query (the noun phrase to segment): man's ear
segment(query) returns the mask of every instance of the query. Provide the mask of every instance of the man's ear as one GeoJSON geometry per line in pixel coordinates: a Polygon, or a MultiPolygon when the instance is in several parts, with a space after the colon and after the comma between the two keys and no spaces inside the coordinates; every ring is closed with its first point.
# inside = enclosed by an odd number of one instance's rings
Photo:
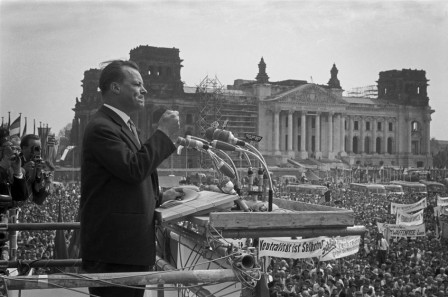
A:
{"type": "Polygon", "coordinates": [[[117,82],[113,82],[112,84],[111,82],[111,89],[113,93],[118,94],[120,93],[120,86],[117,82]]]}

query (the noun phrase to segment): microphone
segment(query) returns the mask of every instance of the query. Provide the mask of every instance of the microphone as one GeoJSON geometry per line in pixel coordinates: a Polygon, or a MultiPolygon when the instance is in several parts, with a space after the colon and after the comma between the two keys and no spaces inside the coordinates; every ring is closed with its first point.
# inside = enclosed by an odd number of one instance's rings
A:
{"type": "Polygon", "coordinates": [[[183,146],[187,148],[200,149],[208,150],[209,149],[209,145],[202,143],[204,142],[194,140],[192,139],[187,139],[180,137],[178,137],[177,140],[177,144],[183,146]]]}
{"type": "Polygon", "coordinates": [[[221,141],[217,140],[213,140],[211,143],[211,146],[214,148],[219,149],[225,151],[240,151],[243,150],[239,148],[234,146],[234,145],[221,141]]]}
{"type": "Polygon", "coordinates": [[[218,170],[223,174],[228,177],[232,179],[234,179],[235,178],[235,174],[233,169],[230,166],[230,165],[225,162],[221,159],[220,159],[218,164],[217,165],[218,170]]]}
{"type": "Polygon", "coordinates": [[[249,191],[252,191],[253,187],[253,179],[254,181],[252,167],[249,167],[248,172],[248,179],[249,179],[248,183],[248,187],[249,191]]]}
{"type": "Polygon", "coordinates": [[[258,181],[259,191],[261,191],[263,187],[263,168],[259,168],[258,173],[258,181]]]}
{"type": "Polygon", "coordinates": [[[245,146],[246,144],[244,141],[240,140],[234,136],[232,132],[211,127],[206,130],[206,137],[209,139],[219,140],[225,142],[235,145],[241,146],[245,146]]]}

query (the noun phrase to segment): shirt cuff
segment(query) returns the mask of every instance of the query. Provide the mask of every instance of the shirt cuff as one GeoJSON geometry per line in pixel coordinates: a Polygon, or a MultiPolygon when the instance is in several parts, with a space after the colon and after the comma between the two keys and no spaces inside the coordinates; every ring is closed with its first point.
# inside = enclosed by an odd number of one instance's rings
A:
{"type": "Polygon", "coordinates": [[[22,179],[23,178],[23,174],[21,171],[20,174],[14,174],[14,178],[15,177],[18,179],[22,179]]]}

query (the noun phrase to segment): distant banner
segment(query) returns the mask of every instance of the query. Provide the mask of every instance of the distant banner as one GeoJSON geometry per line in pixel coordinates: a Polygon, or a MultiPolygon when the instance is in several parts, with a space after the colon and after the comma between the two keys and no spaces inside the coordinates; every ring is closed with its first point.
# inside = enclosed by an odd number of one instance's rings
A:
{"type": "Polygon", "coordinates": [[[268,256],[297,259],[303,259],[315,257],[319,258],[321,262],[341,258],[358,253],[360,241],[360,236],[347,236],[345,237],[334,237],[336,238],[322,237],[293,240],[284,240],[269,238],[260,239],[259,246],[259,257],[268,256]]]}
{"type": "Polygon", "coordinates": [[[421,237],[426,236],[425,225],[423,224],[415,226],[399,226],[391,224],[377,223],[378,231],[383,234],[386,238],[397,237],[404,237],[402,238],[411,237],[421,237]]]}
{"type": "Polygon", "coordinates": [[[434,207],[434,216],[437,217],[441,216],[443,215],[448,216],[448,207],[446,206],[439,206],[439,205],[434,207]]]}
{"type": "Polygon", "coordinates": [[[401,212],[397,212],[396,221],[396,225],[401,225],[412,226],[419,225],[423,224],[423,209],[418,212],[414,214],[410,214],[401,212]]]}
{"type": "Polygon", "coordinates": [[[427,202],[426,198],[424,198],[419,201],[413,204],[405,204],[391,203],[391,214],[396,214],[397,212],[401,212],[408,213],[420,210],[421,209],[423,209],[427,207],[427,202]]]}
{"type": "Polygon", "coordinates": [[[437,206],[448,206],[448,197],[438,197],[437,202],[437,206]]]}

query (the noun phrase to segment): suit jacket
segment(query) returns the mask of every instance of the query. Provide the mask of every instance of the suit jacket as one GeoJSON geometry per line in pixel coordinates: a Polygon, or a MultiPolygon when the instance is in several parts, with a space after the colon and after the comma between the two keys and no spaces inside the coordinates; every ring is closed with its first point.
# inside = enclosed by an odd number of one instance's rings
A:
{"type": "Polygon", "coordinates": [[[103,105],[86,126],[83,140],[81,168],[81,190],[80,211],[81,233],[81,256],[85,260],[134,265],[155,265],[155,238],[154,211],[159,193],[156,168],[176,149],[171,140],[162,131],[156,131],[141,147],[125,122],[114,112],[103,105]]]}
{"type": "Polygon", "coordinates": [[[22,168],[23,178],[20,179],[14,176],[12,171],[10,169],[6,169],[0,166],[0,194],[3,195],[11,196],[12,201],[25,201],[28,197],[28,193],[25,176],[24,171],[22,168]]]}

